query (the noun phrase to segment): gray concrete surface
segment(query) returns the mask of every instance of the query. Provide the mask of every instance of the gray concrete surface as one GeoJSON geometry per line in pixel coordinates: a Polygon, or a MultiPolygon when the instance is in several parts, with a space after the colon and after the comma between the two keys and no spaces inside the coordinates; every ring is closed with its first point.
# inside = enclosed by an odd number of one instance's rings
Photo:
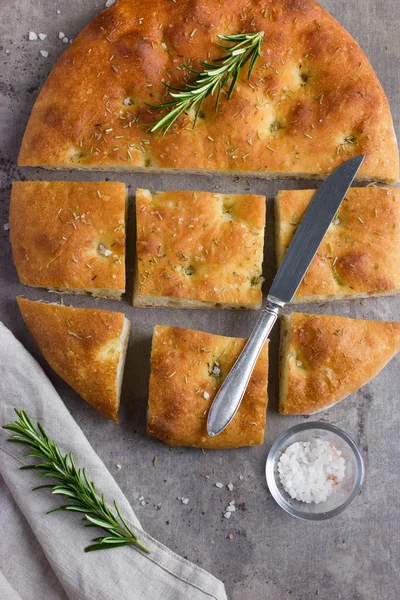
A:
{"type": "MultiPolygon", "coordinates": [[[[352,507],[331,522],[307,523],[288,516],[270,499],[263,475],[267,451],[280,432],[303,419],[277,415],[277,330],[273,333],[271,347],[270,401],[264,446],[221,452],[169,448],[144,434],[152,327],[157,323],[192,327],[226,335],[246,336],[255,320],[255,313],[132,309],[129,294],[121,304],[78,297],[67,297],[73,306],[99,306],[116,310],[123,309],[132,322],[132,328],[119,426],[103,419],[50,370],[35,348],[18,312],[14,296],[23,292],[28,298],[55,298],[43,291],[24,288],[19,284],[13,264],[7,232],[2,227],[8,220],[10,183],[19,178],[95,180],[107,177],[128,183],[132,193],[138,185],[154,189],[199,189],[238,192],[246,190],[267,194],[269,223],[266,253],[266,289],[273,275],[272,222],[272,199],[277,189],[299,186],[291,180],[282,182],[176,175],[58,173],[16,168],[16,158],[29,113],[42,84],[64,47],[57,34],[62,31],[71,39],[104,5],[106,0],[0,0],[0,318],[41,362],[71,412],[131,502],[145,528],[171,548],[224,580],[230,600],[308,600],[316,596],[322,600],[397,600],[400,596],[398,565],[400,557],[399,517],[400,456],[399,355],[376,379],[336,407],[316,417],[341,426],[357,440],[366,463],[367,473],[364,489],[352,507]],[[239,509],[229,521],[222,518],[222,509],[234,498],[239,509]],[[44,42],[28,42],[29,30],[49,35],[44,42]],[[214,487],[217,481],[234,483],[234,492],[214,487]],[[49,50],[49,58],[40,57],[39,49],[49,50]],[[182,496],[190,498],[186,506],[176,498],[182,496]],[[142,507],[137,499],[143,494],[147,503],[142,507]],[[153,456],[158,456],[157,468],[152,467],[153,456]],[[117,471],[116,460],[123,467],[117,471]]],[[[325,5],[354,36],[368,55],[389,97],[398,132],[400,123],[399,80],[400,44],[399,27],[400,9],[399,0],[326,0],[325,5]]],[[[400,299],[338,302],[315,308],[315,312],[400,320],[400,299]]],[[[135,242],[130,234],[130,256],[135,242]]],[[[129,264],[129,286],[133,270],[129,264]]]]}

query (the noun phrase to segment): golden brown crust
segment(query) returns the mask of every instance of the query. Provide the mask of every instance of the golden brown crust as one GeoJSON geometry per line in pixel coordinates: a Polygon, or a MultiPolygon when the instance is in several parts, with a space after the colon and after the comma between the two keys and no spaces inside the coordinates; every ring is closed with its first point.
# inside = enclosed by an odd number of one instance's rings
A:
{"type": "Polygon", "coordinates": [[[362,320],[328,315],[312,315],[300,313],[293,313],[289,316],[284,316],[281,324],[280,405],[280,414],[311,414],[327,408],[354,392],[373,378],[400,349],[400,323],[362,320]]]}
{"type": "Polygon", "coordinates": [[[14,261],[22,284],[43,287],[77,293],[91,293],[96,296],[119,297],[125,290],[125,217],[126,189],[123,183],[91,182],[66,182],[18,181],[13,183],[10,208],[10,235],[14,261]]]}
{"type": "Polygon", "coordinates": [[[85,400],[106,417],[118,422],[117,414],[119,405],[118,372],[120,361],[124,359],[123,335],[129,332],[129,323],[123,313],[101,310],[78,308],[55,304],[48,304],[17,298],[18,304],[25,322],[40,351],[54,371],[63,379],[85,400]]]}
{"type": "Polygon", "coordinates": [[[226,337],[203,332],[157,325],[154,330],[152,349],[147,432],[170,445],[221,449],[262,444],[266,419],[268,370],[268,344],[266,343],[257,362],[242,402],[236,415],[231,423],[222,433],[215,437],[208,437],[206,427],[207,413],[216,393],[236,360],[245,343],[243,339],[226,337]]]}
{"type": "MultiPolygon", "coordinates": [[[[380,295],[395,295],[400,293],[400,189],[392,187],[351,188],[343,202],[335,220],[330,227],[294,298],[295,302],[317,302],[355,296],[362,297],[380,295]]],[[[276,210],[278,226],[276,252],[279,265],[304,214],[316,190],[279,191],[276,201],[276,210]]]]}
{"type": "Polygon", "coordinates": [[[168,0],[118,0],[111,8],[99,14],[74,41],[54,67],[34,106],[19,156],[19,165],[71,168],[134,169],[180,169],[245,172],[268,176],[288,174],[305,177],[326,175],[349,157],[363,153],[366,158],[358,173],[360,178],[393,181],[399,179],[398,151],[388,101],[372,68],[360,47],[329,13],[313,0],[255,0],[245,3],[241,0],[193,0],[185,3],[168,0]],[[230,102],[223,92],[218,113],[214,110],[215,98],[205,99],[199,123],[191,130],[192,115],[185,117],[164,137],[154,138],[143,125],[157,118],[160,113],[149,109],[145,103],[159,104],[165,91],[162,81],[180,86],[183,78],[182,62],[190,61],[194,67],[203,59],[218,57],[217,34],[265,31],[262,53],[249,83],[244,69],[230,102]]]}
{"type": "Polygon", "coordinates": [[[207,192],[177,191],[152,194],[149,190],[138,189],[136,195],[137,235],[137,274],[133,305],[150,305],[174,299],[176,306],[189,307],[196,300],[196,307],[212,307],[216,304],[227,307],[239,307],[258,308],[262,301],[262,269],[265,215],[265,197],[253,195],[215,194],[207,192]]]}

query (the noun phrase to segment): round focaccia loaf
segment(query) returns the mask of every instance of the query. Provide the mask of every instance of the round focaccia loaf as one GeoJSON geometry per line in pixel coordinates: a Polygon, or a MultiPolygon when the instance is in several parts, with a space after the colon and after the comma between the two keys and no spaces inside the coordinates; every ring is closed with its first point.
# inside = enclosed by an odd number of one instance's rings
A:
{"type": "Polygon", "coordinates": [[[249,173],[269,177],[275,176],[322,177],[350,157],[364,153],[366,157],[357,178],[393,181],[398,179],[398,151],[388,102],[373,69],[359,46],[328,12],[313,0],[250,0],[192,0],[186,3],[167,0],[119,0],[89,24],[60,58],[43,88],[32,111],[19,156],[19,165],[59,168],[138,170],[174,169],[196,171],[249,173]],[[223,90],[217,113],[214,98],[208,98],[203,104],[196,127],[192,130],[193,112],[182,116],[164,137],[149,133],[146,124],[156,121],[166,111],[150,109],[147,103],[156,104],[166,100],[164,82],[181,87],[187,75],[183,62],[199,69],[199,61],[222,57],[217,35],[264,31],[262,51],[249,82],[243,68],[230,101],[223,90]]]}

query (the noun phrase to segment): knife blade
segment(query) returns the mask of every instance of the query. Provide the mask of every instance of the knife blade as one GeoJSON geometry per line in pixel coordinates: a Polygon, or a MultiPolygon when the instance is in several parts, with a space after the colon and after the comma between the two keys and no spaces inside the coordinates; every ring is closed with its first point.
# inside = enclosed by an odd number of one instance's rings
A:
{"type": "Polygon", "coordinates": [[[323,238],[340,206],[358,170],[364,159],[362,155],[345,162],[334,171],[322,184],[314,196],[297,230],[274,279],[270,290],[269,295],[279,299],[286,304],[291,301],[321,243],[323,238]]]}
{"type": "Polygon", "coordinates": [[[207,421],[207,432],[210,437],[217,435],[227,427],[237,412],[251,376],[255,363],[270,332],[277,319],[279,311],[286,303],[291,301],[336,214],[364,159],[364,154],[343,163],[324,181],[314,196],[297,230],[274,279],[268,296],[266,305],[262,311],[258,321],[243,350],[216,395],[209,410],[207,421]]]}

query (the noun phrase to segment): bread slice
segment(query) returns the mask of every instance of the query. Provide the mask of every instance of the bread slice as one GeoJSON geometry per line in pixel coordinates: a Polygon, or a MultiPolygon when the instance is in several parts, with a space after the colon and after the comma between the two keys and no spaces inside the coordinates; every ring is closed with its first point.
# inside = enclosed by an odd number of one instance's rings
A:
{"type": "Polygon", "coordinates": [[[123,313],[93,309],[77,308],[56,304],[48,304],[17,298],[18,304],[25,322],[40,351],[54,371],[63,379],[85,400],[107,418],[118,422],[118,413],[125,360],[129,337],[130,323],[123,313]]]}
{"type": "Polygon", "coordinates": [[[13,183],[10,208],[10,236],[14,261],[21,283],[31,286],[48,288],[50,292],[90,294],[95,296],[119,299],[125,290],[125,234],[126,188],[123,183],[109,182],[74,182],[18,181],[13,183]]]}
{"type": "Polygon", "coordinates": [[[293,312],[291,315],[283,315],[281,321],[280,364],[280,405],[279,412],[283,414],[312,414],[328,408],[353,393],[377,375],[387,363],[400,349],[400,323],[363,320],[327,315],[313,315],[293,312]]]}
{"type": "Polygon", "coordinates": [[[221,449],[262,444],[266,419],[268,371],[268,342],[264,347],[256,364],[248,386],[238,411],[229,426],[219,436],[209,437],[206,429],[207,413],[216,394],[244,346],[246,340],[238,338],[226,337],[203,332],[157,325],[154,330],[152,347],[147,432],[172,446],[186,446],[221,449]]]}
{"type": "Polygon", "coordinates": [[[313,0],[275,0],[269,3],[256,0],[203,0],[199,2],[172,2],[168,0],[119,0],[107,10],[98,14],[66,50],[53,69],[34,106],[24,137],[18,160],[20,166],[40,166],[50,168],[155,172],[168,169],[189,172],[249,175],[260,177],[324,177],[350,157],[364,153],[366,157],[357,175],[359,179],[394,181],[399,177],[398,149],[388,101],[373,69],[358,44],[325,9],[313,0]],[[165,136],[150,134],[148,125],[166,114],[165,110],[150,109],[148,105],[170,101],[164,82],[181,89],[189,74],[182,65],[189,63],[193,69],[200,68],[199,61],[219,58],[225,53],[218,46],[218,34],[265,31],[261,54],[249,81],[247,68],[243,68],[230,101],[224,88],[220,97],[219,110],[215,111],[215,96],[206,98],[202,105],[197,125],[193,128],[195,110],[182,115],[165,136]]]}
{"type": "Polygon", "coordinates": [[[173,308],[260,308],[262,300],[262,267],[266,205],[264,196],[185,191],[160,192],[152,194],[149,190],[138,189],[136,193],[137,244],[136,271],[133,306],[161,306],[173,308]]]}
{"type": "MultiPolygon", "coordinates": [[[[343,202],[339,211],[328,230],[320,247],[294,297],[293,303],[319,302],[349,298],[362,298],[370,296],[391,296],[400,294],[400,189],[392,187],[351,188],[343,202]]],[[[275,202],[276,255],[279,266],[312,198],[316,190],[288,190],[278,192],[275,202]]]]}

